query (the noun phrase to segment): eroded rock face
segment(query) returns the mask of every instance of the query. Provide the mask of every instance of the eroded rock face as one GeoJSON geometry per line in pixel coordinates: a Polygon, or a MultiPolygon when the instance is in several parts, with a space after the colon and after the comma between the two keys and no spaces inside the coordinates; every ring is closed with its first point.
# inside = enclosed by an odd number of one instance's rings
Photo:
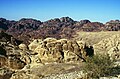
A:
{"type": "Polygon", "coordinates": [[[16,39],[11,36],[13,35],[9,35],[5,33],[2,31],[0,33],[0,67],[7,67],[13,69],[20,69],[24,67],[26,63],[21,60],[20,57],[21,57],[20,52],[24,52],[22,50],[18,48],[19,41],[16,39]]]}
{"type": "MultiPolygon", "coordinates": [[[[19,44],[23,42],[21,41],[16,39],[11,35],[8,34],[3,31],[0,31],[0,42],[11,43],[13,45],[19,45],[19,44]]],[[[2,43],[1,44],[2,46],[2,43]]]]}
{"type": "Polygon", "coordinates": [[[0,79],[10,79],[10,78],[14,72],[13,71],[6,68],[0,68],[0,79]]]}
{"type": "Polygon", "coordinates": [[[106,39],[101,40],[99,43],[94,45],[95,51],[97,53],[108,53],[110,56],[111,57],[118,59],[120,59],[120,34],[116,34],[118,35],[114,35],[106,39]],[[102,50],[104,51],[101,51],[102,50]]]}
{"type": "Polygon", "coordinates": [[[19,56],[18,57],[16,53],[16,56],[13,52],[13,55],[12,53],[7,55],[3,56],[5,55],[0,55],[0,67],[7,67],[13,69],[22,69],[25,65],[26,63],[21,60],[19,56]]]}
{"type": "MultiPolygon", "coordinates": [[[[38,55],[41,60],[41,62],[64,62],[77,61],[83,59],[85,59],[86,56],[90,54],[87,54],[91,52],[87,52],[87,49],[92,49],[88,46],[86,46],[86,44],[84,42],[80,41],[71,41],[66,39],[62,39],[58,40],[54,38],[47,38],[42,41],[37,41],[38,43],[35,42],[35,40],[29,45],[29,49],[33,51],[38,53],[38,55]]],[[[93,53],[95,51],[92,51],[92,55],[93,53]]]]}

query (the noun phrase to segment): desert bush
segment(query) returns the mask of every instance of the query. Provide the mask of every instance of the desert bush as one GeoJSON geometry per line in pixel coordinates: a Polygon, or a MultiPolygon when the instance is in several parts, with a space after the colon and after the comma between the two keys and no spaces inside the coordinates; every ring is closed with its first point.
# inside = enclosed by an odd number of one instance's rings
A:
{"type": "Polygon", "coordinates": [[[114,62],[114,60],[111,60],[108,54],[102,54],[104,55],[100,54],[96,54],[98,55],[94,55],[93,57],[87,57],[84,68],[83,68],[86,74],[87,72],[88,76],[96,79],[98,78],[99,79],[99,77],[108,76],[111,74],[113,68],[114,62]]]}

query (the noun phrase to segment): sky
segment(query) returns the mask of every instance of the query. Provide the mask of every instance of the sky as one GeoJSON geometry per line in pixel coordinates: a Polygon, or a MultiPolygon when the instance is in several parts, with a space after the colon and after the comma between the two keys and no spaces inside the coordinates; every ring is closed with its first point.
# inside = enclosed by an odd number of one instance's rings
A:
{"type": "Polygon", "coordinates": [[[42,21],[46,21],[50,19],[65,17],[67,17],[67,16],[73,19],[74,20],[78,21],[82,20],[87,19],[94,22],[96,21],[103,22],[103,23],[108,21],[113,20],[119,19],[120,21],[120,0],[0,0],[0,17],[5,18],[11,20],[20,20],[22,18],[32,18],[37,19],[42,21]]]}

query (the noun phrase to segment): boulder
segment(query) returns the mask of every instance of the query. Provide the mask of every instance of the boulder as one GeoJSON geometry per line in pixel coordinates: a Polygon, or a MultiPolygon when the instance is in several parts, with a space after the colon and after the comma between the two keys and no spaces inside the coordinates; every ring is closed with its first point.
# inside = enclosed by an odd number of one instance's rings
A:
{"type": "Polygon", "coordinates": [[[23,50],[27,50],[27,46],[25,44],[21,44],[20,43],[19,48],[23,50]]]}
{"type": "Polygon", "coordinates": [[[41,45],[41,41],[43,40],[39,39],[35,39],[33,42],[28,45],[29,49],[30,50],[34,51],[37,46],[40,45],[41,45]]]}

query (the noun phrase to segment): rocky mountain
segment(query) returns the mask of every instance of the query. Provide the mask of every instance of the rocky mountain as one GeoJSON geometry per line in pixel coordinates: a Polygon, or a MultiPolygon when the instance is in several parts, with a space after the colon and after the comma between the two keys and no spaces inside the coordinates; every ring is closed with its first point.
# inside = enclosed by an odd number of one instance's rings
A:
{"type": "Polygon", "coordinates": [[[7,31],[5,32],[11,35],[16,38],[21,40],[25,42],[24,43],[28,44],[29,42],[28,40],[35,38],[41,38],[43,39],[48,37],[61,38],[69,38],[69,39],[73,37],[73,36],[76,32],[77,31],[93,32],[96,31],[119,31],[120,29],[120,21],[118,20],[113,21],[115,20],[113,20],[109,22],[108,22],[105,24],[98,22],[91,22],[88,20],[75,21],[69,17],[64,17],[60,18],[57,18],[53,19],[43,22],[41,22],[41,21],[29,18],[23,18],[18,21],[13,21],[7,20],[3,18],[0,18],[0,27],[1,29],[7,31]]]}
{"type": "Polygon", "coordinates": [[[118,20],[112,20],[108,22],[104,25],[106,25],[106,29],[110,31],[116,31],[120,30],[120,21],[118,20]]]}
{"type": "Polygon", "coordinates": [[[9,29],[13,24],[14,26],[15,21],[11,21],[7,20],[4,18],[0,18],[0,29],[5,30],[9,29]]]}

